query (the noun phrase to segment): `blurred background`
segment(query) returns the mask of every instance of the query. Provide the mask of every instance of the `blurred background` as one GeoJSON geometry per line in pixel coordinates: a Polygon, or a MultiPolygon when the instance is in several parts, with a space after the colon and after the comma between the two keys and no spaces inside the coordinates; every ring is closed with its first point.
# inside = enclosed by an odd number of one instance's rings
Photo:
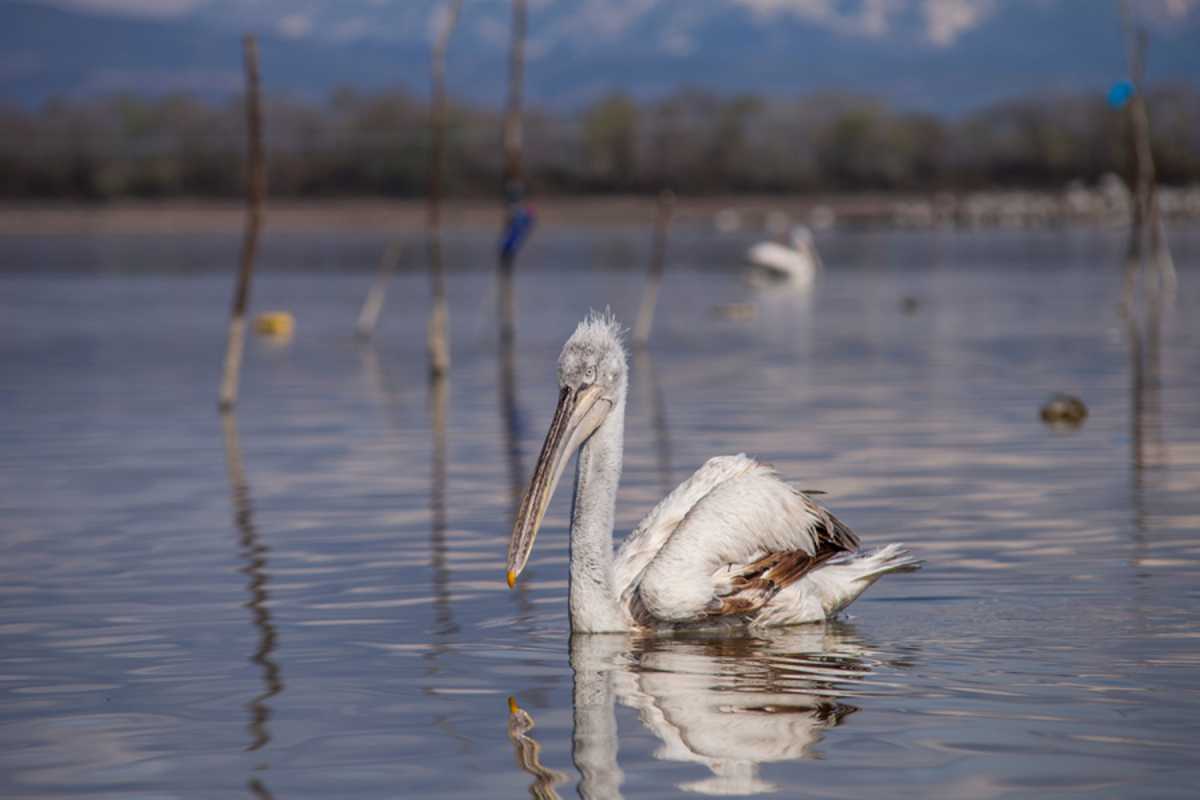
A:
{"type": "MultiPolygon", "coordinates": [[[[538,194],[608,195],[673,189],[682,194],[933,192],[1018,188],[1060,192],[1097,185],[1107,173],[1128,177],[1132,162],[1122,115],[1105,101],[1109,86],[1128,75],[1120,4],[1082,0],[853,0],[534,0],[530,3],[526,55],[526,176],[538,194]]],[[[262,0],[250,3],[221,0],[8,0],[0,7],[0,198],[9,202],[240,198],[244,136],[239,37],[249,31],[261,40],[270,193],[276,198],[417,197],[424,191],[428,156],[428,51],[440,4],[434,0],[262,0]]],[[[504,100],[511,10],[499,0],[467,0],[447,61],[450,102],[446,188],[455,197],[492,197],[500,176],[499,119],[504,100]]],[[[1187,0],[1135,2],[1132,15],[1151,32],[1146,89],[1159,179],[1172,188],[1200,182],[1200,4],[1187,0]]],[[[1169,195],[1166,211],[1182,211],[1169,195]]]]}
{"type": "Polygon", "coordinates": [[[1200,782],[1200,314],[1200,0],[465,0],[451,32],[452,0],[0,0],[0,797],[673,797],[697,794],[847,797],[1189,797],[1200,782]],[[869,546],[902,541],[926,566],[880,580],[835,623],[715,637],[571,637],[567,619],[569,490],[559,488],[528,566],[511,592],[502,573],[513,519],[556,404],[558,352],[580,318],[606,307],[633,329],[617,539],[710,456],[746,451],[812,491],[869,546]],[[510,102],[512,42],[524,48],[523,104],[510,102]],[[445,126],[430,78],[445,42],[445,126]]]}

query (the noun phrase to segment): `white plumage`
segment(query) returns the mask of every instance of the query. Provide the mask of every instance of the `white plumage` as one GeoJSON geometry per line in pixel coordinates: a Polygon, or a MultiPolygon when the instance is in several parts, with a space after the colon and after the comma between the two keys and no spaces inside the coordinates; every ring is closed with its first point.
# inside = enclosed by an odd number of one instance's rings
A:
{"type": "MultiPolygon", "coordinates": [[[[806,495],[782,481],[774,470],[745,455],[712,457],[649,513],[621,546],[615,558],[614,572],[624,611],[633,619],[639,619],[639,603],[650,615],[640,624],[694,622],[708,617],[715,600],[737,593],[736,580],[750,564],[774,553],[800,553],[816,556],[822,545],[820,533],[833,517],[806,495]]],[[[822,621],[839,613],[883,573],[917,566],[899,545],[871,551],[846,551],[816,567],[800,580],[782,586],[746,623],[757,626],[787,625],[822,621]]]]}
{"type": "MultiPolygon", "coordinates": [[[[656,759],[702,765],[711,775],[676,785],[681,790],[709,795],[749,795],[775,791],[779,788],[760,775],[761,764],[822,757],[818,749],[826,733],[858,710],[839,696],[844,692],[853,693],[872,676],[876,656],[847,629],[829,624],[758,632],[758,636],[733,638],[588,636],[572,637],[570,644],[573,690],[572,758],[579,771],[578,796],[585,798],[619,798],[624,776],[618,761],[619,734],[614,713],[616,702],[636,710],[641,722],[661,743],[651,754],[656,759]]],[[[533,718],[510,699],[509,729],[522,767],[536,778],[531,793],[538,797],[554,797],[553,784],[565,781],[566,776],[538,762],[541,747],[531,734],[533,718]]]]}
{"type": "Polygon", "coordinates": [[[593,315],[583,322],[565,345],[559,364],[560,402],[514,528],[507,566],[510,586],[525,565],[553,490],[575,450],[579,452],[571,527],[570,606],[572,629],[591,632],[724,625],[775,626],[822,621],[836,615],[884,573],[916,569],[920,565],[898,544],[864,552],[853,532],[823,507],[779,478],[773,469],[743,454],[710,459],[650,512],[614,556],[612,545],[614,509],[622,457],[627,362],[617,324],[611,317],[593,315]]]}
{"type": "Polygon", "coordinates": [[[797,226],[791,231],[791,246],[772,241],[761,242],[751,247],[747,252],[747,257],[750,262],[766,271],[773,277],[802,285],[811,284],[821,266],[821,261],[811,233],[806,226],[797,226]]]}

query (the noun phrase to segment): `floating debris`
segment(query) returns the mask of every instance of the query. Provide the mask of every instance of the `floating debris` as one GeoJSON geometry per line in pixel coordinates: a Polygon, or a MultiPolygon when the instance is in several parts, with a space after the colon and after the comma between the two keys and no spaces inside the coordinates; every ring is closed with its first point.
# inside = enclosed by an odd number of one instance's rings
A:
{"type": "Polygon", "coordinates": [[[920,309],[921,302],[916,296],[906,296],[901,299],[900,307],[903,313],[907,315],[913,315],[920,309]]]}
{"type": "Polygon", "coordinates": [[[1089,413],[1083,401],[1074,396],[1060,393],[1055,395],[1042,406],[1040,413],[1041,418],[1044,422],[1054,425],[1061,425],[1074,428],[1080,426],[1089,413]]]}
{"type": "Polygon", "coordinates": [[[260,335],[281,338],[288,338],[294,333],[294,317],[290,312],[282,311],[262,312],[254,318],[254,331],[260,335]]]}

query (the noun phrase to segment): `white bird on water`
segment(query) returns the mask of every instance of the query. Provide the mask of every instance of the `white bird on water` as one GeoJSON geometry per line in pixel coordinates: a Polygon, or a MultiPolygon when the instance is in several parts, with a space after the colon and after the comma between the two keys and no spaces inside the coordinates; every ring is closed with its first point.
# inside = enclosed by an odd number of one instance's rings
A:
{"type": "Polygon", "coordinates": [[[806,226],[800,225],[791,229],[791,246],[772,241],[761,242],[751,247],[747,252],[747,257],[752,264],[763,269],[776,278],[804,285],[812,283],[816,273],[822,266],[811,232],[806,226]]]}
{"type": "Polygon", "coordinates": [[[614,507],[622,464],[627,378],[626,354],[615,318],[592,312],[567,340],[559,359],[560,400],[515,522],[507,560],[507,581],[511,588],[526,564],[554,490],[573,455],[578,454],[570,532],[569,607],[573,632],[609,632],[734,625],[775,626],[824,621],[839,613],[884,573],[915,570],[919,565],[899,543],[863,551],[855,533],[804,493],[783,482],[772,468],[742,454],[712,458],[656,506],[613,554],[614,507]]]}

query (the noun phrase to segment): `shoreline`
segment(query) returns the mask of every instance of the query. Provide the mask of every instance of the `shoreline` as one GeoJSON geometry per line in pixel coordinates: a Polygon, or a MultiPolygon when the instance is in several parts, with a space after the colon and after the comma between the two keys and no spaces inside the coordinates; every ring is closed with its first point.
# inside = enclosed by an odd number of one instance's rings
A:
{"type": "MultiPolygon", "coordinates": [[[[1125,226],[1129,221],[1128,193],[1076,188],[1060,191],[991,191],[955,194],[769,195],[733,195],[678,198],[675,213],[676,225],[712,227],[727,231],[770,228],[781,230],[794,223],[805,223],[817,228],[856,226],[917,229],[939,227],[1043,227],[1071,224],[1125,226]]],[[[241,232],[245,213],[240,201],[173,200],[163,201],[122,201],[100,204],[70,203],[0,204],[0,236],[107,234],[220,234],[241,232]]],[[[359,198],[304,200],[283,199],[266,203],[265,231],[276,233],[329,232],[418,232],[424,229],[427,208],[423,199],[359,198]]],[[[657,200],[654,195],[620,196],[547,196],[531,198],[541,225],[590,227],[650,226],[654,218],[657,200]]],[[[443,222],[448,229],[492,231],[499,227],[502,214],[500,203],[488,200],[465,199],[446,202],[443,222]]],[[[1166,219],[1200,220],[1200,187],[1159,190],[1166,219]]]]}

